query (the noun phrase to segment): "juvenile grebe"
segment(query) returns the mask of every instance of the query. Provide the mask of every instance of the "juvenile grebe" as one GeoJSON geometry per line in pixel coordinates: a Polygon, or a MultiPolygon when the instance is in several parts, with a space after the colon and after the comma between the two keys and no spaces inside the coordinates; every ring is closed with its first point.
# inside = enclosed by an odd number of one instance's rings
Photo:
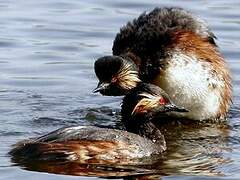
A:
{"type": "Polygon", "coordinates": [[[152,83],[162,88],[170,97],[176,105],[182,106],[188,109],[189,113],[170,113],[170,115],[196,120],[217,119],[224,119],[229,109],[231,102],[231,94],[232,94],[230,73],[228,68],[214,41],[215,37],[206,24],[200,19],[195,17],[185,10],[178,8],[157,8],[148,14],[144,13],[136,19],[124,26],[116,36],[113,46],[113,56],[107,56],[99,58],[95,63],[95,71],[99,81],[98,87],[94,90],[104,95],[124,95],[141,80],[145,82],[152,83]]]}
{"type": "Polygon", "coordinates": [[[170,100],[167,94],[158,87],[153,85],[140,83],[137,87],[133,88],[129,94],[123,99],[122,110],[122,119],[127,131],[89,126],[79,126],[63,128],[38,138],[34,138],[27,141],[18,143],[10,153],[12,156],[28,160],[56,160],[77,161],[81,163],[128,163],[135,159],[155,154],[159,154],[166,150],[166,145],[164,137],[151,121],[152,118],[160,114],[170,111],[175,111],[186,112],[185,109],[175,106],[170,100]]]}

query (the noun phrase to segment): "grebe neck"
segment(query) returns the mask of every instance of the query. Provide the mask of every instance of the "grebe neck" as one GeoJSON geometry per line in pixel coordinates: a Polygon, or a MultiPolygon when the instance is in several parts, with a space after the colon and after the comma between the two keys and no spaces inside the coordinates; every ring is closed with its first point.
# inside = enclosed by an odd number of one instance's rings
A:
{"type": "Polygon", "coordinates": [[[165,145],[165,139],[163,135],[160,130],[156,127],[156,125],[149,120],[141,119],[139,118],[135,120],[123,120],[123,122],[127,131],[133,133],[137,134],[152,141],[157,145],[158,144],[162,146],[164,143],[165,145]]]}

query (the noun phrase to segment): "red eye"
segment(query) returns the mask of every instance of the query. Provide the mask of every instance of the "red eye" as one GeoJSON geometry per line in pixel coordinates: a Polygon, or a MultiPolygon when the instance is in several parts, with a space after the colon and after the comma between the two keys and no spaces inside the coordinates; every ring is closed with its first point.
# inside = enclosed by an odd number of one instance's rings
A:
{"type": "Polygon", "coordinates": [[[162,96],[159,101],[159,102],[161,105],[165,105],[166,103],[166,101],[162,96]]]}

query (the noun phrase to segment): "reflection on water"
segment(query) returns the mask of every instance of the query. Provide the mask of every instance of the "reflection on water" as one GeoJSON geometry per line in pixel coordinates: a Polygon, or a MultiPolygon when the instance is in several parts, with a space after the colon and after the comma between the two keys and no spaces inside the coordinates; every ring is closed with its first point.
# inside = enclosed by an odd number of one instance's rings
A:
{"type": "Polygon", "coordinates": [[[171,130],[175,133],[168,134],[170,138],[167,142],[168,142],[170,147],[167,153],[167,157],[165,161],[164,160],[165,173],[171,174],[173,173],[183,174],[208,175],[212,176],[221,175],[226,175],[218,168],[228,164],[234,161],[222,155],[226,152],[231,152],[232,150],[231,146],[228,145],[228,141],[229,133],[228,126],[223,125],[213,125],[209,124],[208,126],[198,127],[189,127],[189,126],[179,129],[175,128],[171,130]],[[170,136],[173,134],[173,137],[170,136]]]}
{"type": "Polygon", "coordinates": [[[52,173],[57,174],[71,175],[78,176],[88,176],[109,177],[119,177],[140,176],[145,175],[143,176],[155,174],[158,172],[153,169],[146,169],[135,166],[112,166],[114,165],[109,166],[89,164],[81,164],[74,162],[61,162],[63,163],[55,162],[27,162],[23,163],[24,162],[16,164],[27,170],[33,171],[44,172],[52,173]]]}
{"type": "Polygon", "coordinates": [[[79,175],[83,176],[116,177],[151,179],[157,178],[168,179],[195,179],[191,176],[198,175],[194,178],[208,179],[205,175],[210,176],[210,179],[217,179],[240,178],[240,111],[239,106],[240,98],[239,93],[240,69],[239,58],[240,40],[239,36],[240,24],[239,2],[233,0],[225,1],[187,1],[183,0],[177,1],[169,0],[162,2],[150,1],[118,1],[104,0],[100,2],[95,0],[83,1],[66,0],[56,1],[20,1],[7,0],[9,1],[0,1],[0,9],[1,13],[0,20],[0,92],[0,172],[2,179],[53,179],[58,178],[66,179],[75,178],[70,176],[59,176],[52,174],[37,173],[37,171],[61,174],[79,175]],[[233,74],[234,99],[227,124],[186,125],[182,124],[167,125],[161,128],[167,139],[168,150],[163,156],[152,164],[142,164],[138,166],[110,167],[72,163],[43,163],[17,162],[13,163],[7,153],[11,147],[17,141],[44,134],[64,126],[79,125],[94,125],[121,128],[119,113],[121,97],[104,97],[91,93],[97,82],[93,69],[94,60],[102,55],[111,54],[111,48],[114,37],[120,27],[128,21],[138,16],[141,12],[150,10],[157,6],[180,6],[188,9],[208,21],[218,39],[217,43],[227,60],[233,74]]]}

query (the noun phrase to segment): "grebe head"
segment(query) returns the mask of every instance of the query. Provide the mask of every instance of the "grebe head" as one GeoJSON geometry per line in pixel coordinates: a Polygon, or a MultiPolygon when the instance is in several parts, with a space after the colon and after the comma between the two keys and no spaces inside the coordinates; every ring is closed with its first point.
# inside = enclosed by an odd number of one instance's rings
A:
{"type": "Polygon", "coordinates": [[[105,56],[100,58],[96,61],[94,65],[96,76],[98,77],[99,81],[98,85],[94,92],[99,92],[104,95],[110,95],[117,96],[126,94],[129,90],[135,87],[140,80],[138,76],[138,71],[136,65],[131,61],[129,61],[119,56],[105,56]]]}
{"type": "Polygon", "coordinates": [[[171,111],[178,112],[188,112],[188,110],[182,107],[179,107],[174,104],[171,100],[166,92],[159,87],[152,84],[140,83],[135,87],[135,88],[131,90],[131,92],[124,97],[122,105],[122,120],[125,125],[126,129],[131,132],[138,133],[136,131],[139,127],[142,128],[142,125],[147,123],[151,120],[157,116],[161,116],[161,115],[171,111]]]}

